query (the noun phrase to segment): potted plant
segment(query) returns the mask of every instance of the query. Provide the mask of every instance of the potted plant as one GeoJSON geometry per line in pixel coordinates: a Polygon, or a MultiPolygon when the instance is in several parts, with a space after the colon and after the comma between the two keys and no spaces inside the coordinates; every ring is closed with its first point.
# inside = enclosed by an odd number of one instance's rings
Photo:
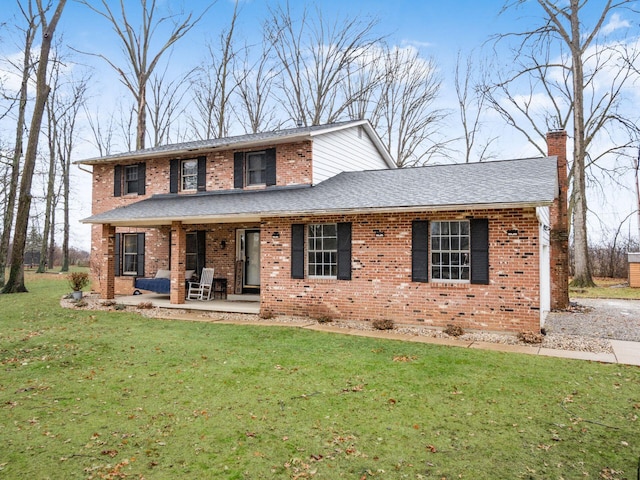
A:
{"type": "Polygon", "coordinates": [[[82,289],[89,284],[89,277],[87,273],[83,272],[72,272],[67,275],[69,285],[73,291],[72,296],[74,299],[79,300],[82,298],[82,289]]]}

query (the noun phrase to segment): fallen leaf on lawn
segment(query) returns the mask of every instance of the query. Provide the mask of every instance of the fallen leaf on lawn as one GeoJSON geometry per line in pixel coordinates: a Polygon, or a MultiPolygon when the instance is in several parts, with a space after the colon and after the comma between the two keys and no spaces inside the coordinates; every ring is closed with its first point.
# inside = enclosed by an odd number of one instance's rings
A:
{"type": "Polygon", "coordinates": [[[107,455],[113,458],[118,454],[118,451],[114,449],[115,450],[104,450],[100,453],[103,455],[107,455]]]}

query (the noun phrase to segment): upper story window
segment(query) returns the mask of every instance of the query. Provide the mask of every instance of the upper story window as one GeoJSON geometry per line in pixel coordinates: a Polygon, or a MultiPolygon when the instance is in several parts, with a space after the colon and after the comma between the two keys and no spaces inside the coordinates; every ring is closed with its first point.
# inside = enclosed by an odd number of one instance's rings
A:
{"type": "Polygon", "coordinates": [[[276,148],[259,151],[247,152],[234,152],[234,188],[243,188],[249,186],[269,186],[276,185],[276,148]]]}
{"type": "Polygon", "coordinates": [[[246,177],[248,186],[255,185],[262,185],[266,184],[266,156],[265,152],[251,152],[246,155],[246,177]]]}
{"type": "Polygon", "coordinates": [[[206,157],[202,157],[187,159],[172,159],[170,162],[170,193],[178,193],[184,191],[189,192],[202,191],[206,191],[206,157]]]}
{"type": "Polygon", "coordinates": [[[114,168],[114,196],[131,195],[135,194],[140,195],[145,195],[145,163],[140,163],[136,164],[123,166],[118,164],[114,168]]]}
{"type": "Polygon", "coordinates": [[[129,165],[124,168],[124,193],[129,194],[138,193],[138,165],[129,165]]]}
{"type": "Polygon", "coordinates": [[[430,225],[431,243],[431,276],[432,280],[470,281],[470,227],[469,220],[455,221],[432,221],[430,225]]]}
{"type": "Polygon", "coordinates": [[[181,181],[180,185],[182,191],[191,190],[197,190],[198,170],[198,163],[196,159],[189,159],[187,160],[182,160],[180,167],[181,171],[180,173],[181,181]]]}

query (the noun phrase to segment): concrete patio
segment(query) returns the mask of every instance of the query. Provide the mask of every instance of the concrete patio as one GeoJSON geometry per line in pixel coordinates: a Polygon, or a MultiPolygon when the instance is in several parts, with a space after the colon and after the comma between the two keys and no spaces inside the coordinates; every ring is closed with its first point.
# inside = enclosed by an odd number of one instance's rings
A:
{"type": "Polygon", "coordinates": [[[119,303],[128,306],[138,306],[140,303],[151,302],[154,307],[170,309],[234,313],[259,314],[260,310],[260,296],[247,294],[239,295],[228,295],[226,299],[196,300],[186,300],[184,304],[171,304],[169,295],[152,293],[146,293],[138,295],[119,295],[113,300],[119,303]]]}

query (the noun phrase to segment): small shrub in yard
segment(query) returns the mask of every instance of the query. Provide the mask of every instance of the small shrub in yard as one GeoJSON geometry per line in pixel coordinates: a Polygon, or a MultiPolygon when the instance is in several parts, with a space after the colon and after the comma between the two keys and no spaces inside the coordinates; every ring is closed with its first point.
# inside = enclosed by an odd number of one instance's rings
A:
{"type": "Polygon", "coordinates": [[[331,317],[327,316],[321,316],[317,318],[316,317],[316,321],[321,324],[328,323],[332,322],[333,320],[331,317]]]}
{"type": "Polygon", "coordinates": [[[139,309],[149,309],[153,308],[153,306],[152,302],[141,302],[137,304],[136,308],[139,309]]]}
{"type": "Polygon", "coordinates": [[[82,308],[88,306],[88,303],[84,300],[82,299],[75,302],[74,301],[74,306],[77,308],[82,308]]]}
{"type": "Polygon", "coordinates": [[[72,272],[67,275],[67,279],[69,284],[73,291],[80,291],[84,288],[89,284],[89,277],[87,273],[83,272],[72,272]]]}
{"type": "Polygon", "coordinates": [[[446,328],[444,329],[444,333],[445,333],[450,336],[457,337],[464,335],[464,330],[461,326],[452,324],[448,324],[446,328]]]}
{"type": "Polygon", "coordinates": [[[539,344],[543,342],[544,336],[540,333],[529,331],[519,332],[517,335],[518,340],[524,343],[531,344],[539,344]]]}
{"type": "Polygon", "coordinates": [[[395,326],[394,321],[391,319],[377,319],[372,322],[372,326],[376,329],[379,330],[390,330],[394,328],[395,326]]]}
{"type": "Polygon", "coordinates": [[[116,304],[114,307],[115,310],[121,311],[126,309],[126,307],[125,305],[120,303],[121,304],[116,304]]]}
{"type": "Polygon", "coordinates": [[[271,319],[275,316],[274,315],[273,311],[267,308],[263,309],[262,308],[259,315],[261,319],[265,319],[266,320],[271,319]]]}

